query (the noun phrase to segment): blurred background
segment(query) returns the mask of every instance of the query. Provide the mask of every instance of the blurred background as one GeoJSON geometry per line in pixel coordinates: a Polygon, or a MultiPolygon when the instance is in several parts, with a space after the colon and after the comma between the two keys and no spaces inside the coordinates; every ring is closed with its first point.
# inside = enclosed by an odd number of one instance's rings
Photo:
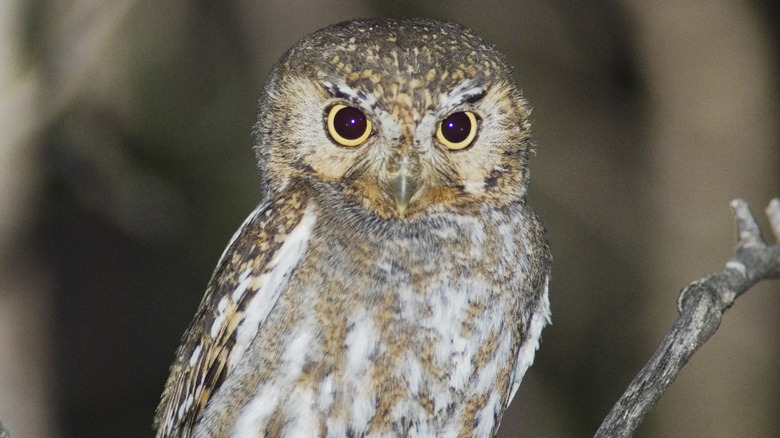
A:
{"type": "MultiPolygon", "coordinates": [[[[501,437],[589,437],[675,319],[677,292],[692,281],[721,268],[731,256],[736,238],[729,200],[746,198],[766,231],[763,209],[780,191],[780,29],[777,3],[767,0],[660,1],[620,0],[560,1],[290,1],[0,0],[0,419],[15,437],[151,437],[152,418],[178,342],[196,309],[223,246],[260,199],[250,137],[256,102],[269,67],[289,46],[308,33],[344,19],[373,16],[437,18],[456,21],[474,29],[508,55],[521,88],[532,105],[537,152],[532,158],[531,201],[550,231],[555,260],[551,293],[554,324],[544,332],[542,347],[502,426],[501,437]]],[[[636,436],[780,437],[780,281],[756,286],[728,311],[719,331],[695,356],[643,424],[636,436]]]]}

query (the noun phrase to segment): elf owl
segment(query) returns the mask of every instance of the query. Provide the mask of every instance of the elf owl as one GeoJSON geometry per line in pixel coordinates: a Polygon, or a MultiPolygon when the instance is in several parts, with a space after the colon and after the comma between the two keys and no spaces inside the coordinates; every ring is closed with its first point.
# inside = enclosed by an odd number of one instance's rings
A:
{"type": "Polygon", "coordinates": [[[235,234],[218,263],[199,308],[179,348],[156,417],[157,437],[493,437],[538,347],[541,331],[549,319],[548,282],[550,258],[546,233],[526,201],[530,139],[529,112],[503,56],[470,31],[454,24],[430,20],[353,20],[318,31],[293,46],[272,69],[260,100],[254,135],[263,201],[235,234]]]}

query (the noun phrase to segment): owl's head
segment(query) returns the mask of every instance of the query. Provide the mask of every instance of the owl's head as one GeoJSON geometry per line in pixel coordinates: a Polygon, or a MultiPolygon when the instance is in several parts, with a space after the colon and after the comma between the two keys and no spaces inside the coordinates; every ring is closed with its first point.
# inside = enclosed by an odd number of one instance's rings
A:
{"type": "Polygon", "coordinates": [[[270,73],[259,106],[259,119],[255,129],[255,145],[265,196],[303,178],[321,189],[326,188],[385,219],[411,218],[436,209],[469,209],[488,201],[496,206],[523,199],[528,179],[526,165],[530,145],[528,111],[503,56],[469,30],[455,24],[426,20],[376,20],[352,20],[320,30],[299,42],[284,55],[270,73]]]}

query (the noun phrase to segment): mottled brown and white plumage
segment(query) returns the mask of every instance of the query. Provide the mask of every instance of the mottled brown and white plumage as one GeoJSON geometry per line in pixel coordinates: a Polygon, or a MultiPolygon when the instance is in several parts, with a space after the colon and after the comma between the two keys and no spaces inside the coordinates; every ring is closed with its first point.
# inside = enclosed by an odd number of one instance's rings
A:
{"type": "Polygon", "coordinates": [[[484,437],[493,436],[539,344],[540,332],[550,317],[547,289],[550,258],[545,231],[526,202],[530,146],[528,109],[501,54],[467,29],[454,24],[423,20],[376,20],[348,21],[311,34],[288,51],[270,73],[259,106],[254,142],[264,200],[246,220],[223,253],[196,315],[179,349],[156,416],[157,437],[484,437]]]}

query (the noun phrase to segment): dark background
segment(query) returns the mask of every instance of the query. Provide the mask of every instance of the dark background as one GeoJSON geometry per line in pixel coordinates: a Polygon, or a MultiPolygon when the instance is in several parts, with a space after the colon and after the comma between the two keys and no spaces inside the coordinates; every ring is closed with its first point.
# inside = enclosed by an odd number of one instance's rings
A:
{"type": "MultiPolygon", "coordinates": [[[[504,422],[501,437],[589,437],[675,318],[677,292],[688,283],[724,266],[735,243],[729,200],[740,196],[750,202],[766,230],[763,207],[780,192],[780,153],[778,9],[775,2],[734,0],[659,2],[633,0],[545,1],[400,1],[255,2],[116,0],[6,1],[0,4],[0,418],[15,437],[151,437],[151,421],[179,339],[192,317],[223,246],[260,198],[250,139],[256,102],[269,67],[294,42],[316,29],[348,18],[372,16],[417,16],[453,20],[473,28],[507,54],[520,84],[532,106],[537,152],[532,158],[531,202],[549,229],[555,258],[551,291],[554,324],[544,332],[542,346],[504,422]]],[[[780,436],[780,284],[771,281],[754,288],[728,312],[719,331],[692,360],[642,426],[637,436],[761,437],[780,436]]]]}

